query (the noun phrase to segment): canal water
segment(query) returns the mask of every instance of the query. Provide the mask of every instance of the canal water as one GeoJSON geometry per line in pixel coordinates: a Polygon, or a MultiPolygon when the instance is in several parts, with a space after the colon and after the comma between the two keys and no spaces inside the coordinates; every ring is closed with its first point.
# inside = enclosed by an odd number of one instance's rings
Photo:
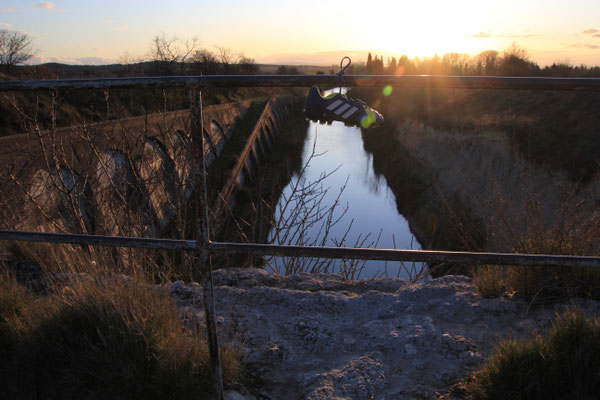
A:
{"type": "MultiPolygon", "coordinates": [[[[292,177],[290,184],[284,189],[275,217],[281,225],[279,235],[271,232],[271,239],[275,236],[275,243],[287,244],[362,247],[410,249],[420,249],[420,245],[412,234],[407,221],[397,210],[395,196],[387,185],[385,178],[374,173],[371,155],[364,150],[360,128],[346,127],[340,121],[329,125],[310,122],[303,150],[303,170],[292,177]]],[[[286,263],[289,269],[302,267],[309,272],[341,272],[354,279],[387,276],[397,276],[405,278],[413,278],[426,271],[421,263],[406,263],[377,261],[341,262],[321,261],[308,259],[292,262],[277,258],[270,260],[271,267],[283,273],[298,272],[298,269],[285,271],[286,263]]]]}

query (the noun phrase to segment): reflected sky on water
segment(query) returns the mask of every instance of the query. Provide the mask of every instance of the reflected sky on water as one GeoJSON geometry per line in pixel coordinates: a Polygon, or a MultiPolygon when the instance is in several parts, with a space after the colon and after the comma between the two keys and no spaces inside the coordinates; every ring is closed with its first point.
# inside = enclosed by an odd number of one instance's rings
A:
{"type": "MultiPolygon", "coordinates": [[[[388,186],[383,176],[377,177],[373,171],[372,158],[364,149],[360,128],[345,127],[341,122],[334,122],[331,126],[311,122],[308,128],[307,137],[303,152],[303,163],[307,162],[314,150],[314,155],[302,177],[294,176],[292,182],[303,179],[307,182],[316,181],[324,173],[329,173],[335,170],[324,182],[324,186],[329,188],[324,200],[327,205],[333,204],[341,188],[346,185],[340,197],[340,205],[335,215],[339,215],[347,204],[348,210],[340,222],[330,230],[326,246],[335,246],[335,239],[339,240],[352,224],[344,246],[351,247],[395,248],[402,249],[420,249],[420,245],[413,236],[405,218],[398,213],[394,195],[388,186]],[[355,245],[364,239],[368,233],[368,239],[360,246],[355,245]]],[[[381,275],[407,277],[408,273],[396,262],[373,261],[367,261],[359,278],[367,278],[381,275]]],[[[317,235],[319,229],[319,225],[309,229],[309,234],[317,235]]],[[[415,266],[411,263],[404,263],[409,270],[414,267],[420,270],[420,264],[415,266]]],[[[283,190],[287,196],[290,192],[290,185],[283,190]]]]}

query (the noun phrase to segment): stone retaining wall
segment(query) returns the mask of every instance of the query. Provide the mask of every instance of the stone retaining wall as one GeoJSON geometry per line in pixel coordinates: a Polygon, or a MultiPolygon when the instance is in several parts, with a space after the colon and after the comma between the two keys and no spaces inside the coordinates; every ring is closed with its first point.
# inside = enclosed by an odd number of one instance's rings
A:
{"type": "MultiPolygon", "coordinates": [[[[0,174],[0,183],[4,189],[4,195],[0,202],[6,228],[33,231],[87,233],[132,236],[154,236],[165,229],[181,212],[194,187],[190,149],[190,110],[180,111],[76,126],[0,138],[0,161],[4,165],[0,174]]],[[[244,116],[252,103],[246,102],[210,106],[203,108],[203,123],[205,139],[205,156],[209,165],[220,155],[238,120],[244,116]]],[[[270,149],[272,141],[290,115],[293,101],[289,96],[270,99],[249,139],[252,152],[245,152],[246,174],[270,149]]]]}

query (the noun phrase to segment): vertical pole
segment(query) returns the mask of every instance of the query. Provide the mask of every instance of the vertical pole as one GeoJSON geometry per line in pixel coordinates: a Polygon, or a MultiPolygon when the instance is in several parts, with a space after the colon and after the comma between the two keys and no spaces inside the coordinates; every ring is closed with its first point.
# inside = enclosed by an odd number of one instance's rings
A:
{"type": "Polygon", "coordinates": [[[197,230],[198,236],[197,243],[200,250],[201,272],[203,288],[203,298],[205,309],[205,317],[209,350],[214,382],[214,387],[218,400],[224,400],[223,388],[216,323],[216,316],[214,300],[214,292],[211,259],[209,248],[210,244],[206,179],[205,140],[203,127],[202,112],[202,96],[200,90],[190,90],[190,96],[192,107],[192,136],[194,168],[196,187],[195,193],[199,210],[197,218],[197,230]]]}

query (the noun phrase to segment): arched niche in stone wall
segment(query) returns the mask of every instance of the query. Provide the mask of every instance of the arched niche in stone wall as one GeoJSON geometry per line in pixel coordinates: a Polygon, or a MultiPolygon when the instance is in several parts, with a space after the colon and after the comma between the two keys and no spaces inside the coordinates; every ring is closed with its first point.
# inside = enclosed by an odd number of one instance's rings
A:
{"type": "Polygon", "coordinates": [[[261,133],[264,139],[263,142],[265,142],[265,139],[269,148],[273,146],[273,140],[274,140],[271,127],[273,125],[265,124],[264,129],[261,133]]]}
{"type": "Polygon", "coordinates": [[[223,148],[227,141],[227,137],[225,133],[220,125],[217,121],[213,119],[211,122],[210,127],[211,134],[212,138],[219,137],[219,140],[215,142],[215,147],[217,152],[217,156],[220,154],[223,148]]]}
{"type": "Polygon", "coordinates": [[[253,145],[257,156],[258,156],[257,161],[260,161],[265,159],[267,155],[268,144],[264,142],[266,139],[265,135],[264,124],[259,130],[259,132],[257,138],[253,145]]]}
{"type": "Polygon", "coordinates": [[[99,228],[107,234],[131,236],[144,236],[153,234],[152,227],[152,219],[148,214],[147,198],[145,198],[143,188],[137,180],[130,157],[119,150],[109,149],[100,154],[95,174],[95,184],[93,188],[96,207],[98,213],[97,220],[99,228]]]}
{"type": "Polygon", "coordinates": [[[176,172],[173,160],[168,156],[163,144],[158,140],[151,138],[147,138],[141,155],[136,161],[136,165],[139,178],[139,182],[143,187],[144,191],[148,197],[148,202],[152,212],[151,214],[155,219],[154,223],[159,230],[163,230],[174,217],[177,203],[177,191],[176,172]]]}
{"type": "Polygon", "coordinates": [[[191,195],[194,185],[192,173],[192,162],[190,149],[191,141],[188,135],[184,131],[176,130],[171,133],[168,137],[169,143],[166,143],[167,147],[167,153],[173,162],[175,173],[175,186],[178,193],[186,201],[191,195]]]}
{"type": "Polygon", "coordinates": [[[215,160],[218,155],[217,149],[216,149],[214,144],[209,133],[205,130],[203,130],[205,144],[204,148],[205,154],[205,161],[207,166],[210,166],[214,160],[215,160]]]}
{"type": "Polygon", "coordinates": [[[275,114],[273,112],[272,115],[268,117],[269,124],[271,128],[269,132],[271,135],[271,139],[274,139],[273,134],[278,131],[282,127],[274,120],[273,116],[275,116],[275,114]]]}
{"type": "Polygon", "coordinates": [[[18,222],[19,229],[38,231],[77,233],[94,233],[93,213],[91,205],[91,191],[84,178],[75,173],[67,167],[61,166],[50,170],[40,168],[32,175],[23,204],[23,218],[18,222]]]}

